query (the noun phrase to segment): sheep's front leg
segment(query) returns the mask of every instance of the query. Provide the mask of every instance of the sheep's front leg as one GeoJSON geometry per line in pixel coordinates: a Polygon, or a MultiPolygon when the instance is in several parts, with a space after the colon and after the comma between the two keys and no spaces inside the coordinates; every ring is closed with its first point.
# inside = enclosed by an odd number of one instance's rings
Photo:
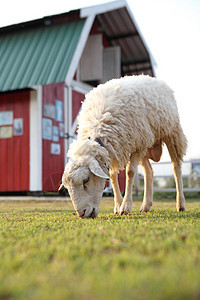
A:
{"type": "Polygon", "coordinates": [[[126,185],[125,194],[122,205],[121,205],[120,209],[120,213],[121,215],[130,213],[132,209],[132,191],[133,181],[137,168],[139,162],[141,158],[141,154],[137,153],[135,153],[130,156],[130,160],[126,168],[126,185]]]}
{"type": "Polygon", "coordinates": [[[150,163],[147,157],[144,157],[142,161],[142,165],[144,172],[144,196],[142,205],[140,209],[140,212],[146,212],[150,211],[150,209],[153,203],[153,171],[150,163]]]}
{"type": "Polygon", "coordinates": [[[115,202],[114,212],[115,214],[119,214],[120,212],[121,202],[122,204],[123,199],[121,195],[121,194],[118,181],[118,173],[116,172],[110,174],[110,178],[114,193],[114,204],[115,202]]]}

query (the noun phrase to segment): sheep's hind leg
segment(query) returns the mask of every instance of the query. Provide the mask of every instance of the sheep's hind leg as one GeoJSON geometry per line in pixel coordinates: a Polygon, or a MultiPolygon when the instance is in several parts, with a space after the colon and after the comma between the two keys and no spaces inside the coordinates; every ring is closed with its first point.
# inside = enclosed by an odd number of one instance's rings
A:
{"type": "Polygon", "coordinates": [[[113,188],[114,194],[114,204],[115,202],[114,213],[119,215],[120,211],[121,204],[123,200],[120,190],[118,182],[118,173],[116,172],[110,174],[111,183],[113,188]]]}
{"type": "Polygon", "coordinates": [[[140,212],[146,212],[150,211],[150,209],[153,203],[153,171],[150,163],[147,157],[144,157],[141,164],[143,168],[144,172],[144,196],[142,205],[140,209],[140,212]]]}
{"type": "Polygon", "coordinates": [[[179,147],[179,145],[175,138],[173,136],[170,141],[170,138],[165,141],[166,144],[171,158],[173,169],[174,176],[175,180],[177,193],[176,198],[176,208],[178,212],[181,211],[185,211],[185,198],[183,192],[182,173],[181,169],[182,161],[182,154],[178,147],[179,147]]]}
{"type": "Polygon", "coordinates": [[[130,213],[132,209],[132,189],[133,181],[137,168],[137,166],[141,158],[141,154],[137,153],[135,153],[130,156],[130,160],[126,168],[126,186],[125,195],[122,204],[120,208],[120,213],[121,215],[130,213]]]}

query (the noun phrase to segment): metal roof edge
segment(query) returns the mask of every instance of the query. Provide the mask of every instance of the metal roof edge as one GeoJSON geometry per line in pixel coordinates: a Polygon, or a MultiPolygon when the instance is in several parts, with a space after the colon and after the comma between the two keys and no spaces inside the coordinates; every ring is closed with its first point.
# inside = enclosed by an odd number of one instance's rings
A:
{"type": "Polygon", "coordinates": [[[86,17],[86,20],[83,28],[78,42],[73,56],[67,73],[65,80],[66,85],[69,87],[72,81],[80,59],[86,43],[91,29],[95,18],[95,14],[90,14],[90,16],[86,17]]]}
{"type": "Polygon", "coordinates": [[[60,18],[62,23],[62,17],[66,17],[71,15],[74,14],[79,13],[80,9],[73,9],[75,10],[70,10],[66,12],[57,14],[49,15],[44,16],[39,18],[34,19],[8,25],[0,27],[0,33],[17,30],[29,27],[40,26],[48,26],[54,24],[52,21],[57,18],[60,18]]]}
{"type": "Polygon", "coordinates": [[[97,15],[97,14],[101,14],[109,11],[121,8],[127,6],[127,4],[126,0],[117,0],[119,1],[114,1],[106,3],[104,3],[99,5],[91,6],[80,9],[80,17],[82,18],[87,17],[92,14],[97,15]]]}
{"type": "Polygon", "coordinates": [[[132,11],[129,6],[127,2],[127,4],[126,7],[131,18],[139,34],[141,39],[149,54],[150,61],[152,66],[153,71],[155,74],[155,70],[154,70],[157,65],[156,61],[153,56],[151,52],[141,31],[133,14],[132,11]]]}
{"type": "Polygon", "coordinates": [[[116,0],[118,1],[113,1],[106,3],[97,5],[93,5],[88,7],[70,10],[63,13],[54,14],[52,15],[48,15],[34,19],[25,21],[18,23],[13,24],[0,27],[0,32],[14,30],[26,27],[30,27],[39,25],[43,25],[49,20],[55,18],[69,15],[80,11],[80,18],[85,18],[89,16],[90,15],[95,15],[106,12],[111,10],[116,9],[123,7],[125,7],[127,4],[126,0],[116,0]]]}

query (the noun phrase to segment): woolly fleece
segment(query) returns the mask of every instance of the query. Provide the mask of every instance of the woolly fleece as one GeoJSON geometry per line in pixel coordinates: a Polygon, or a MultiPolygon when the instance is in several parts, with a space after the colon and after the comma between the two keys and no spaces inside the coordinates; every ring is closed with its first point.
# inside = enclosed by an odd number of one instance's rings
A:
{"type": "MultiPolygon", "coordinates": [[[[100,85],[88,93],[83,103],[81,112],[78,118],[78,140],[72,143],[68,155],[70,157],[79,156],[80,153],[89,155],[90,151],[94,151],[94,144],[92,141],[100,137],[107,151],[103,156],[107,156],[106,163],[110,162],[110,166],[113,172],[123,168],[128,162],[132,153],[139,152],[145,156],[149,148],[159,141],[167,142],[170,139],[176,145],[177,160],[182,160],[186,150],[187,142],[180,125],[178,110],[173,91],[163,81],[147,76],[142,75],[138,76],[128,76],[118,79],[114,79],[100,85]],[[87,138],[90,137],[91,141],[87,138]]],[[[101,146],[96,146],[96,150],[102,152],[101,146]]]]}

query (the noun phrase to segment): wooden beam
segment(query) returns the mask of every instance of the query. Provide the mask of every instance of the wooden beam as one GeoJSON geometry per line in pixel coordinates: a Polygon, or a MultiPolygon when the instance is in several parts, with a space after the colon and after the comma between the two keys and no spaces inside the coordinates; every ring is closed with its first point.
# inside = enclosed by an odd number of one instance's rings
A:
{"type": "Polygon", "coordinates": [[[133,32],[135,33],[131,33],[116,35],[110,36],[108,37],[110,41],[111,39],[111,41],[116,40],[123,39],[131,37],[139,36],[138,32],[133,32]]]}
{"type": "Polygon", "coordinates": [[[134,65],[139,64],[151,63],[150,59],[148,58],[149,59],[137,60],[130,61],[124,62],[122,62],[122,66],[134,65]]]}
{"type": "Polygon", "coordinates": [[[149,67],[141,68],[136,69],[138,68],[136,68],[132,69],[134,68],[130,68],[129,70],[123,70],[123,74],[125,75],[129,73],[135,73],[149,71],[149,70],[152,71],[152,67],[150,65],[149,67]]]}

